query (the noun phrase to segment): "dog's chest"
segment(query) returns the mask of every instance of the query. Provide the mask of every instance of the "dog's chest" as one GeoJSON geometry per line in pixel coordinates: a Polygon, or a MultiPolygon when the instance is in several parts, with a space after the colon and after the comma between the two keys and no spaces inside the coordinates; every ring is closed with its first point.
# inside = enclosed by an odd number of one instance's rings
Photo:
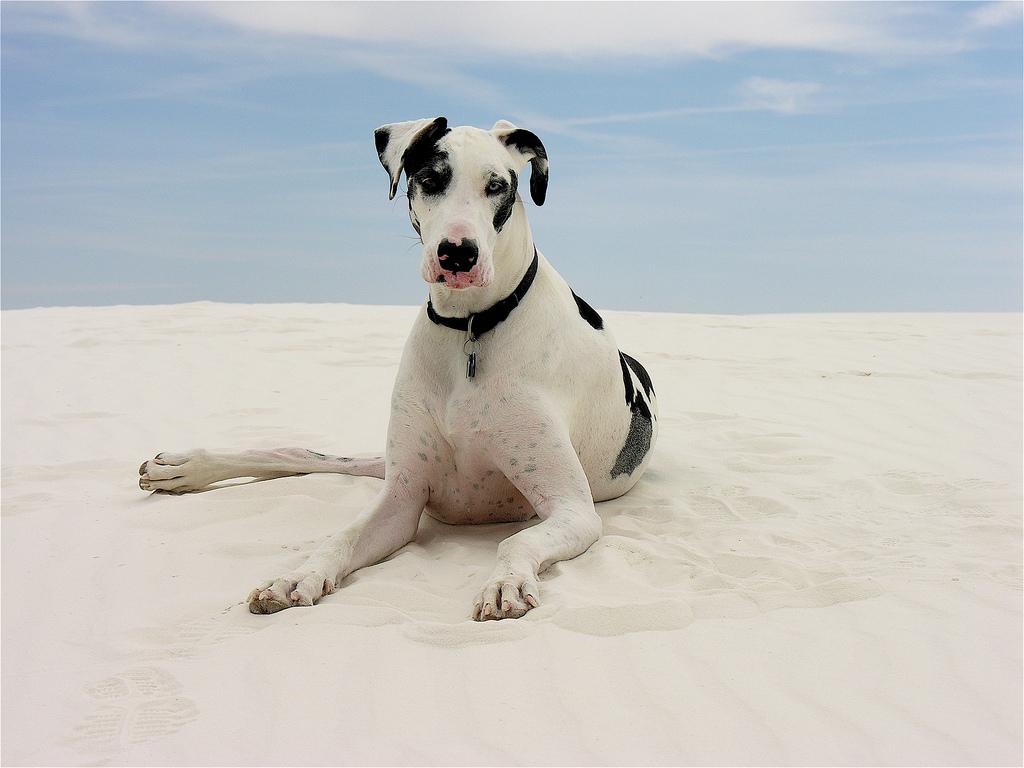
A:
{"type": "Polygon", "coordinates": [[[442,458],[438,474],[430,484],[430,495],[426,510],[432,517],[450,524],[468,524],[525,520],[533,515],[532,507],[498,467],[490,460],[488,454],[463,440],[449,446],[447,458],[442,458]]]}
{"type": "Polygon", "coordinates": [[[475,386],[456,391],[440,409],[438,425],[442,443],[437,452],[437,471],[430,485],[431,490],[427,510],[428,514],[446,523],[461,524],[526,520],[534,514],[531,506],[494,462],[491,440],[508,438],[495,436],[493,420],[495,411],[487,393],[475,386]]]}

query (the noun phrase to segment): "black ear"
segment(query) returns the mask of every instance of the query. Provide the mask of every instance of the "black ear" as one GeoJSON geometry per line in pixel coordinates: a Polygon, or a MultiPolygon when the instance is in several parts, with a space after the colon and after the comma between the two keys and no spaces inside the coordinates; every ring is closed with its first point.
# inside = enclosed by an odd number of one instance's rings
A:
{"type": "Polygon", "coordinates": [[[443,116],[432,119],[423,119],[384,125],[374,131],[375,144],[379,159],[390,176],[390,190],[389,199],[393,199],[396,193],[402,170],[407,168],[425,146],[430,147],[447,132],[447,120],[443,116]]]}
{"type": "Polygon", "coordinates": [[[539,206],[545,202],[549,172],[549,166],[546,151],[540,139],[530,131],[518,128],[508,121],[500,120],[494,126],[491,131],[506,147],[518,162],[520,170],[528,159],[531,165],[530,190],[533,201],[539,206]]]}

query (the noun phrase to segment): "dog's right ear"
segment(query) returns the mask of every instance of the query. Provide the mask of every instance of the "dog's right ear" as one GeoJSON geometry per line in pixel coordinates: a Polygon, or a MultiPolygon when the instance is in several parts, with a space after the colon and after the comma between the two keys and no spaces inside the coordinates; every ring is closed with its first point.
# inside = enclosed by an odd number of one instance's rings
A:
{"type": "Polygon", "coordinates": [[[529,161],[531,165],[530,185],[531,197],[537,206],[544,204],[548,182],[549,165],[546,151],[540,139],[532,132],[518,128],[508,120],[498,120],[490,131],[519,163],[519,171],[529,161]]]}
{"type": "Polygon", "coordinates": [[[409,155],[416,152],[416,147],[424,142],[431,146],[448,131],[446,117],[438,117],[433,119],[422,119],[384,125],[374,131],[375,143],[379,158],[390,177],[390,187],[389,200],[395,197],[402,170],[406,167],[409,155]]]}

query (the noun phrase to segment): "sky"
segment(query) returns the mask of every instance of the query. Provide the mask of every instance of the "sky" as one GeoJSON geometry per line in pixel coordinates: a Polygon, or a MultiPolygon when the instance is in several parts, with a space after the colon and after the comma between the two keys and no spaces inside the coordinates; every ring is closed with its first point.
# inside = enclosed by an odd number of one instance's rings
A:
{"type": "Polygon", "coordinates": [[[1022,311],[1022,3],[242,3],[5,3],[0,4],[2,163],[0,298],[3,308],[62,305],[161,304],[193,301],[419,304],[427,294],[419,272],[419,247],[401,196],[389,202],[387,177],[376,156],[371,132],[380,124],[443,115],[451,125],[489,126],[504,118],[541,136],[551,161],[545,206],[525,203],[538,246],[577,292],[598,308],[711,313],[870,311],[1022,311]]]}

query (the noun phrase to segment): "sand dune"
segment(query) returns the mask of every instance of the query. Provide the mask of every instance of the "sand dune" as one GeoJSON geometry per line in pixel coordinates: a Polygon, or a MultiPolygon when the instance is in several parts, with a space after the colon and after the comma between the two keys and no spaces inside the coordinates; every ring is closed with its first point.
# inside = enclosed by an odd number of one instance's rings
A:
{"type": "Polygon", "coordinates": [[[161,449],[302,446],[330,453],[374,453],[382,448],[391,383],[405,334],[417,308],[331,305],[198,305],[20,310],[3,312],[3,763],[8,764],[855,764],[1022,764],[1021,536],[1022,324],[1021,315],[883,315],[729,316],[605,313],[621,347],[643,360],[652,374],[662,410],[660,443],[646,478],[626,497],[600,505],[605,535],[589,552],[542,575],[542,605],[520,620],[477,624],[468,619],[473,596],[491,568],[496,545],[520,525],[452,527],[424,519],[417,540],[384,563],[357,573],[317,607],[255,617],[241,601],[257,582],[301,562],[305,552],[355,515],[374,494],[379,480],[323,475],[250,483],[179,497],[143,494],[134,484],[138,463],[161,449]]]}

